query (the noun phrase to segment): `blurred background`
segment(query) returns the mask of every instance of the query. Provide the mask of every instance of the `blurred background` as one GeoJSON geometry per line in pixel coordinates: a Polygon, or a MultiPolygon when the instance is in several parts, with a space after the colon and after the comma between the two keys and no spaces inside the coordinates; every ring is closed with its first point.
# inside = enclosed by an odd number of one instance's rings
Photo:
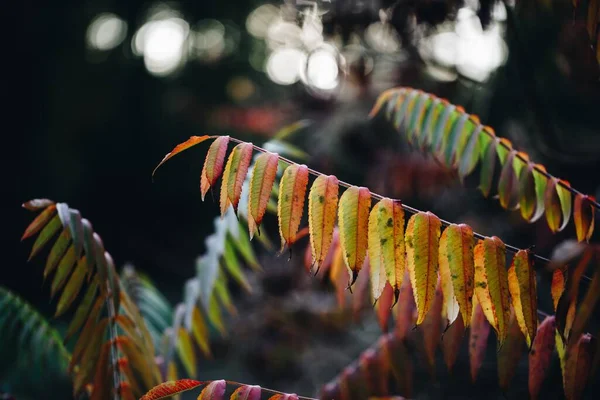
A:
{"type": "MultiPolygon", "coordinates": [[[[212,232],[217,204],[200,202],[199,179],[206,148],[200,146],[164,166],[151,182],[151,170],[174,145],[196,134],[226,134],[261,145],[286,125],[302,119],[306,124],[289,139],[308,154],[307,165],[434,213],[447,220],[470,223],[480,234],[493,234],[518,247],[534,245],[540,254],[549,255],[555,245],[575,232],[571,225],[561,235],[550,234],[543,220],[531,226],[472,189],[459,186],[453,176],[429,159],[407,148],[402,138],[382,119],[368,120],[368,113],[379,93],[394,86],[418,87],[464,107],[556,176],[566,179],[582,192],[600,195],[600,88],[597,43],[598,22],[588,16],[588,1],[552,0],[519,1],[463,0],[175,1],[171,2],[86,0],[36,4],[24,0],[5,13],[10,31],[4,36],[6,118],[4,154],[10,154],[4,172],[9,188],[3,192],[3,271],[0,283],[26,298],[46,314],[51,315],[47,285],[43,287],[40,262],[26,263],[29,247],[18,240],[32,215],[19,207],[24,201],[41,196],[69,203],[91,221],[119,266],[129,262],[149,275],[173,304],[181,299],[183,281],[195,274],[194,259],[205,251],[204,238],[212,232]]],[[[200,379],[224,378],[312,395],[381,334],[371,312],[357,323],[328,321],[315,325],[314,316],[337,307],[332,293],[311,281],[302,268],[303,247],[290,260],[259,250],[265,273],[251,278],[255,294],[236,296],[241,319],[232,321],[233,332],[242,325],[244,334],[216,345],[215,359],[200,364],[200,379]]],[[[429,397],[441,397],[443,385],[429,386],[429,397]]],[[[540,307],[551,312],[550,299],[540,300],[540,307]]],[[[276,239],[275,219],[266,222],[276,239]]],[[[526,377],[521,384],[516,393],[526,391],[526,377]]]]}

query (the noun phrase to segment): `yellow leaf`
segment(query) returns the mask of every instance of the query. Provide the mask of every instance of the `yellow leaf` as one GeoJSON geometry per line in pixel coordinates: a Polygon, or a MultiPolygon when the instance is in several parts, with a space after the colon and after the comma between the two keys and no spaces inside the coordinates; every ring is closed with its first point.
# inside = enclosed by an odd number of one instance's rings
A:
{"type": "Polygon", "coordinates": [[[404,225],[404,212],[400,202],[385,198],[378,202],[372,209],[369,217],[368,234],[368,250],[371,270],[372,293],[374,300],[378,298],[385,285],[385,278],[389,282],[394,291],[397,300],[404,276],[405,258],[404,225]]]}
{"type": "Polygon", "coordinates": [[[469,324],[471,319],[474,276],[474,261],[473,256],[474,240],[472,228],[464,224],[451,224],[442,233],[439,246],[439,263],[441,282],[444,299],[444,308],[450,326],[456,319],[460,310],[466,328],[469,324]]]}
{"type": "Polygon", "coordinates": [[[278,204],[278,208],[279,230],[282,242],[282,251],[286,244],[289,248],[296,240],[298,230],[303,212],[307,183],[308,185],[308,168],[304,165],[291,164],[284,172],[280,182],[278,204]]]}
{"type": "Polygon", "coordinates": [[[505,265],[506,250],[504,245],[500,239],[496,237],[491,237],[478,242],[474,250],[475,278],[475,293],[488,321],[497,334],[500,347],[508,334],[510,314],[510,302],[508,284],[507,271],[505,265]]]}
{"type": "Polygon", "coordinates": [[[195,377],[197,372],[196,367],[196,357],[191,336],[185,328],[179,328],[178,335],[177,346],[177,350],[179,357],[182,362],[187,374],[190,376],[195,377]]]}
{"type": "Polygon", "coordinates": [[[313,266],[318,270],[328,254],[332,241],[336,218],[336,211],[338,203],[338,190],[339,192],[338,179],[334,176],[329,176],[321,175],[314,181],[309,194],[309,216],[308,221],[310,237],[310,242],[313,266]]]}
{"type": "Polygon", "coordinates": [[[429,212],[419,212],[411,217],[408,222],[405,236],[407,263],[418,315],[416,324],[418,325],[422,323],[434,299],[438,277],[439,245],[441,222],[438,217],[429,212]]]}
{"type": "Polygon", "coordinates": [[[192,136],[186,141],[178,145],[169,153],[165,156],[157,166],[152,173],[153,177],[158,168],[168,160],[179,153],[202,142],[211,138],[210,136],[204,135],[202,136],[192,136]]]}
{"type": "Polygon", "coordinates": [[[367,252],[369,211],[371,204],[371,197],[370,192],[367,188],[352,186],[343,193],[339,201],[338,220],[340,235],[340,240],[343,256],[349,275],[352,277],[349,286],[353,284],[357,277],[359,272],[363,265],[367,252]]]}
{"type": "Polygon", "coordinates": [[[530,348],[536,334],[538,321],[537,314],[537,298],[536,275],[533,266],[531,254],[528,250],[519,250],[515,255],[508,271],[508,277],[509,289],[516,318],[518,325],[526,339],[527,345],[530,348]]]}

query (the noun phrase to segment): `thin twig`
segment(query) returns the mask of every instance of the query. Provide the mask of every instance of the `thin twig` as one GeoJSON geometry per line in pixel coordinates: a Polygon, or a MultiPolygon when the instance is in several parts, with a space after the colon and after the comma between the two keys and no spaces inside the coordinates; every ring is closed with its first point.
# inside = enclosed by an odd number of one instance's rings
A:
{"type": "MultiPolygon", "coordinates": [[[[411,214],[416,214],[422,212],[422,211],[401,202],[401,207],[411,214]]],[[[531,251],[532,256],[537,260],[545,264],[550,263],[550,260],[531,251]]],[[[508,244],[505,244],[506,249],[514,253],[516,253],[522,249],[508,244]]],[[[315,177],[326,175],[322,173],[307,167],[308,172],[315,177]]],[[[290,165],[295,165],[296,163],[282,156],[278,156],[280,160],[290,165]]],[[[380,200],[384,199],[385,197],[377,193],[370,191],[371,197],[380,200]]],[[[339,180],[339,185],[348,188],[354,186],[344,181],[339,180]]],[[[474,231],[473,236],[481,240],[485,239],[487,237],[474,231]]],[[[264,153],[268,151],[260,147],[252,144],[254,150],[264,153]]],[[[440,218],[441,224],[444,226],[452,225],[452,223],[440,218]]],[[[230,140],[237,143],[248,143],[230,136],[230,140]]],[[[590,277],[583,275],[582,279],[586,281],[591,281],[590,277]]]]}
{"type": "MultiPolygon", "coordinates": [[[[275,394],[289,394],[284,392],[283,392],[272,389],[261,387],[261,390],[275,394]]],[[[252,386],[247,384],[234,381],[226,380],[225,382],[230,385],[239,386],[252,386]]],[[[310,397],[301,396],[297,395],[298,399],[301,400],[319,400],[314,398],[310,397]]],[[[212,381],[207,381],[203,383],[207,383],[212,381]]]]}

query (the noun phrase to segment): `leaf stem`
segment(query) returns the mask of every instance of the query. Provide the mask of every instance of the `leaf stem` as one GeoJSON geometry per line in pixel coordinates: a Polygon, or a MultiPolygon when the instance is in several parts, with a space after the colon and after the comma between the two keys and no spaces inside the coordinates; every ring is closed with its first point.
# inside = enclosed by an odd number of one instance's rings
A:
{"type": "MultiPolygon", "coordinates": [[[[275,394],[290,394],[288,393],[287,393],[263,387],[261,387],[261,390],[275,394]]],[[[226,380],[225,382],[230,385],[237,386],[252,386],[247,384],[234,381],[226,380]]],[[[299,400],[319,400],[314,398],[310,397],[301,396],[297,395],[299,400]]],[[[213,381],[205,381],[207,382],[202,382],[205,383],[209,383],[213,381]]]]}

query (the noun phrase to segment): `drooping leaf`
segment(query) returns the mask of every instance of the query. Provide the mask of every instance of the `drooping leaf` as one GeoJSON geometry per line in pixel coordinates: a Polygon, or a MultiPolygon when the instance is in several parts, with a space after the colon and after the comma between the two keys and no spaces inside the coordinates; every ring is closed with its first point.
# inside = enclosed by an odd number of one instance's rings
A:
{"type": "Polygon", "coordinates": [[[234,210],[237,214],[237,209],[241,194],[242,186],[248,171],[252,157],[253,145],[250,143],[243,142],[234,147],[228,159],[224,174],[227,175],[226,181],[227,183],[227,194],[229,202],[233,205],[234,210]]]}
{"type": "Polygon", "coordinates": [[[554,311],[556,312],[559,300],[563,293],[565,288],[565,278],[563,270],[560,268],[558,268],[553,271],[551,285],[551,296],[553,301],[554,311]]]}
{"type": "Polygon", "coordinates": [[[571,213],[571,200],[572,202],[571,193],[567,188],[570,187],[569,183],[555,178],[549,178],[547,185],[545,195],[546,221],[549,227],[552,232],[555,233],[564,229],[569,221],[571,213]]]}
{"type": "Polygon", "coordinates": [[[223,400],[225,391],[227,385],[225,380],[216,380],[212,381],[203,389],[198,397],[198,400],[223,400]]]}
{"type": "Polygon", "coordinates": [[[93,381],[93,391],[90,400],[100,400],[110,398],[110,395],[114,389],[111,383],[109,383],[109,374],[112,373],[112,367],[109,362],[109,358],[110,356],[112,343],[108,341],[102,344],[95,370],[93,381]]]}
{"type": "Polygon", "coordinates": [[[394,306],[395,310],[394,315],[396,320],[395,335],[401,340],[407,337],[408,333],[415,327],[416,317],[416,308],[414,295],[409,276],[408,271],[405,271],[403,282],[400,289],[398,300],[394,306]]]}
{"type": "Polygon", "coordinates": [[[298,400],[298,396],[295,394],[277,393],[270,397],[269,396],[269,400],[298,400]]]}
{"type": "Polygon", "coordinates": [[[104,304],[101,298],[98,298],[92,309],[81,333],[73,349],[71,361],[69,367],[70,370],[79,362],[87,348],[91,348],[91,343],[97,338],[96,342],[102,343],[107,324],[106,317],[99,322],[97,321],[104,304]]]}
{"type": "Polygon", "coordinates": [[[591,202],[596,200],[588,195],[576,194],[574,201],[574,205],[573,216],[575,224],[577,239],[579,241],[589,241],[594,231],[595,215],[595,208],[591,202]]]}
{"type": "Polygon", "coordinates": [[[312,255],[312,264],[319,270],[328,253],[332,242],[334,229],[336,220],[336,213],[338,202],[338,190],[339,192],[338,179],[332,175],[328,176],[322,175],[317,177],[310,189],[308,210],[309,212],[308,223],[310,235],[310,247],[312,255]]]}
{"type": "Polygon", "coordinates": [[[202,385],[202,382],[191,379],[183,379],[175,381],[168,381],[160,384],[154,387],[143,396],[142,396],[140,400],[157,400],[167,398],[179,393],[190,390],[202,385]]]}
{"type": "Polygon", "coordinates": [[[62,226],[60,219],[58,215],[54,215],[46,225],[42,228],[40,233],[35,241],[28,259],[28,261],[32,259],[52,238],[60,229],[62,226]]]}
{"type": "Polygon", "coordinates": [[[73,273],[69,279],[58,301],[56,309],[55,317],[62,315],[71,305],[79,293],[83,284],[87,271],[87,263],[86,256],[84,256],[78,261],[73,273]]]}
{"type": "Polygon", "coordinates": [[[332,264],[330,270],[330,279],[335,288],[337,304],[341,308],[345,307],[346,290],[348,282],[348,275],[343,256],[343,250],[335,236],[340,236],[335,234],[334,239],[334,252],[332,260],[332,264]]]}
{"type": "Polygon", "coordinates": [[[376,305],[377,318],[380,326],[383,332],[388,332],[388,322],[391,315],[393,301],[394,295],[392,288],[387,281],[379,299],[376,305]]]}
{"type": "Polygon", "coordinates": [[[536,188],[534,174],[534,164],[530,162],[521,171],[519,175],[518,189],[519,195],[519,203],[521,216],[528,221],[532,221],[538,207],[538,199],[536,196],[536,188]]]}
{"type": "Polygon", "coordinates": [[[69,247],[69,245],[71,242],[71,234],[68,229],[64,229],[58,237],[54,243],[46,261],[46,266],[44,269],[44,278],[46,278],[56,267],[69,247]]]}
{"type": "Polygon", "coordinates": [[[369,212],[371,205],[371,197],[370,192],[367,188],[352,186],[345,191],[340,198],[338,214],[338,220],[340,236],[340,240],[344,261],[351,279],[348,286],[350,286],[354,283],[362,267],[367,254],[368,238],[368,228],[369,212]]]}
{"type": "Polygon", "coordinates": [[[230,400],[260,400],[261,396],[261,387],[254,385],[242,385],[233,392],[230,397],[230,400]]]}
{"type": "Polygon", "coordinates": [[[510,320],[508,335],[503,345],[498,352],[498,369],[499,385],[502,390],[506,391],[517,369],[518,364],[525,350],[525,340],[513,312],[512,312],[510,320]]]}
{"type": "Polygon", "coordinates": [[[384,353],[393,375],[398,386],[398,393],[409,398],[412,396],[413,377],[414,369],[411,353],[407,346],[405,341],[391,333],[384,336],[382,340],[382,344],[381,348],[384,353]]]}
{"type": "Polygon", "coordinates": [[[205,356],[210,357],[211,353],[209,342],[209,334],[208,327],[198,307],[194,307],[192,314],[192,332],[196,341],[196,342],[205,356]]]}
{"type": "Polygon", "coordinates": [[[487,146],[481,155],[481,167],[479,188],[484,196],[488,197],[492,188],[495,174],[499,174],[495,167],[498,162],[497,149],[499,140],[495,138],[487,144],[487,146]]]}
{"type": "Polygon", "coordinates": [[[216,182],[223,172],[223,167],[229,141],[229,136],[219,136],[214,141],[209,148],[206,157],[201,174],[201,196],[203,201],[208,190],[215,185],[216,182]]]}
{"type": "Polygon", "coordinates": [[[543,322],[539,325],[535,339],[533,341],[529,355],[529,374],[528,383],[530,398],[537,399],[540,391],[548,372],[553,352],[555,348],[555,333],[556,325],[554,316],[550,316],[545,318],[543,322]]]}
{"type": "Polygon", "coordinates": [[[476,128],[470,136],[466,144],[459,162],[458,169],[458,174],[462,182],[469,175],[472,173],[480,159],[481,153],[479,149],[480,145],[479,143],[483,126],[478,123],[476,128]]]}
{"type": "Polygon", "coordinates": [[[517,151],[512,149],[509,153],[501,171],[499,179],[498,188],[499,199],[500,203],[503,208],[512,210],[519,207],[519,198],[518,175],[520,171],[516,171],[523,162],[517,157],[517,151]]]}
{"type": "Polygon", "coordinates": [[[248,222],[250,238],[252,238],[260,225],[264,216],[276,176],[278,167],[278,162],[279,156],[274,153],[267,152],[258,156],[254,163],[250,184],[248,206],[248,222]]]}
{"type": "Polygon", "coordinates": [[[32,236],[42,230],[56,213],[56,204],[51,204],[41,212],[30,224],[26,229],[22,236],[21,241],[32,236]]]}
{"type": "Polygon", "coordinates": [[[206,140],[210,139],[210,136],[204,135],[202,136],[192,136],[186,141],[181,143],[174,148],[171,152],[166,154],[159,164],[154,168],[152,175],[153,176],[158,168],[168,160],[174,156],[206,140]]]}
{"type": "Polygon", "coordinates": [[[303,212],[307,183],[308,185],[308,168],[304,165],[293,164],[288,167],[284,171],[280,182],[278,204],[279,230],[282,242],[282,251],[286,244],[289,248],[297,239],[297,234],[303,212]]]}
{"type": "Polygon", "coordinates": [[[444,297],[444,303],[443,307],[448,321],[447,326],[451,325],[456,320],[460,310],[464,321],[468,321],[466,327],[471,320],[474,276],[474,261],[473,256],[474,240],[472,228],[464,224],[451,224],[442,233],[439,246],[439,263],[441,283],[444,297]]]}
{"type": "Polygon", "coordinates": [[[572,339],[579,338],[584,332],[596,308],[597,304],[600,299],[600,253],[597,253],[594,261],[598,264],[591,281],[588,286],[584,297],[577,308],[570,332],[568,336],[569,340],[568,344],[571,345],[573,341],[572,339]]]}
{"type": "Polygon", "coordinates": [[[72,269],[76,262],[75,245],[70,245],[68,249],[58,264],[54,278],[51,285],[51,297],[54,297],[58,290],[60,290],[66,281],[70,274],[72,269]]]}
{"type": "Polygon", "coordinates": [[[527,250],[520,250],[515,254],[508,272],[508,279],[509,289],[516,319],[529,347],[534,339],[537,331],[538,318],[537,315],[537,287],[535,270],[533,264],[533,258],[531,253],[527,250]]]}
{"type": "Polygon", "coordinates": [[[454,364],[455,364],[465,335],[465,326],[462,318],[462,314],[459,313],[454,323],[450,325],[442,337],[441,345],[445,363],[449,371],[452,372],[454,364]]]}
{"type": "Polygon", "coordinates": [[[585,389],[591,368],[593,346],[591,342],[592,338],[590,334],[583,334],[578,339],[573,346],[569,346],[566,351],[565,360],[565,365],[563,371],[563,382],[565,397],[569,400],[582,398],[583,393],[585,389]]]}
{"type": "Polygon", "coordinates": [[[370,398],[375,395],[383,395],[388,393],[388,376],[385,370],[385,362],[382,360],[383,356],[381,349],[378,353],[374,348],[370,348],[361,353],[359,360],[359,368],[368,390],[370,398]]]}
{"type": "Polygon", "coordinates": [[[479,370],[483,362],[488,338],[490,331],[490,325],[486,318],[483,310],[476,297],[474,297],[472,318],[470,326],[469,347],[470,370],[472,382],[476,381],[479,370]]]}
{"type": "Polygon", "coordinates": [[[233,246],[230,241],[225,241],[225,251],[223,255],[226,269],[236,281],[249,293],[251,293],[252,289],[245,276],[235,253],[235,250],[233,246]]]}
{"type": "Polygon", "coordinates": [[[443,330],[442,323],[442,314],[443,296],[441,286],[438,280],[438,284],[435,292],[435,296],[430,309],[423,322],[420,326],[422,330],[423,343],[427,362],[431,376],[435,376],[435,367],[436,351],[441,339],[443,330]]]}
{"type": "Polygon", "coordinates": [[[487,320],[497,333],[499,346],[502,345],[508,333],[510,314],[510,299],[509,295],[507,271],[505,265],[506,247],[498,237],[487,237],[476,245],[474,251],[475,275],[475,294],[483,310],[487,320]]]}
{"type": "Polygon", "coordinates": [[[436,284],[438,279],[438,256],[441,222],[438,217],[429,212],[420,212],[415,214],[409,219],[405,235],[407,263],[418,315],[416,324],[418,325],[422,323],[435,297],[436,284]]]}
{"type": "Polygon", "coordinates": [[[368,230],[368,251],[371,262],[371,268],[378,271],[371,271],[373,290],[373,296],[376,300],[383,289],[381,285],[381,274],[384,273],[388,281],[393,289],[397,300],[404,275],[404,269],[406,261],[405,256],[404,223],[404,212],[400,202],[385,198],[377,203],[370,212],[368,230]]]}
{"type": "Polygon", "coordinates": [[[97,299],[96,294],[98,290],[98,280],[94,278],[88,287],[85,294],[76,311],[74,317],[73,317],[65,335],[65,342],[80,329],[85,322],[90,313],[90,310],[96,307],[100,308],[102,305],[102,299],[97,299]]]}

